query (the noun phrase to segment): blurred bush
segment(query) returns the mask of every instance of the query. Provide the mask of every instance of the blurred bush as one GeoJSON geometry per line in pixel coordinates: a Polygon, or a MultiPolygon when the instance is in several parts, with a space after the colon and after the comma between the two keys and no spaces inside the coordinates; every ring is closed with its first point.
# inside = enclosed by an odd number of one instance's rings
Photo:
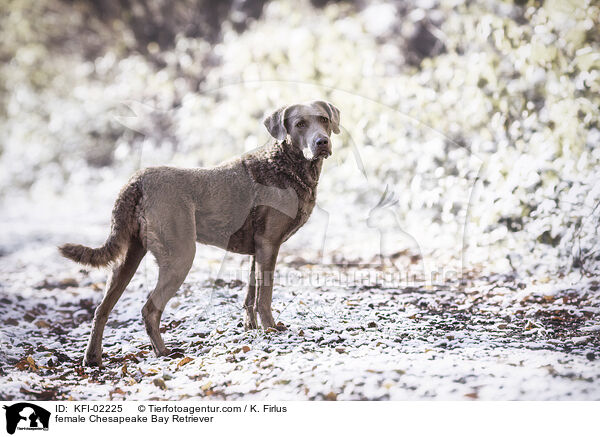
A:
{"type": "Polygon", "coordinates": [[[73,184],[95,186],[105,180],[127,177],[137,166],[155,164],[210,165],[268,141],[259,121],[266,111],[292,101],[328,98],[342,109],[343,136],[337,143],[337,162],[328,166],[321,200],[326,207],[345,203],[350,218],[357,207],[374,206],[387,184],[398,193],[397,209],[405,232],[429,238],[432,254],[436,245],[468,246],[474,263],[494,259],[507,268],[597,271],[600,264],[599,222],[600,98],[600,6],[590,1],[467,2],[427,0],[396,2],[294,2],[186,0],[182,2],[15,0],[0,5],[3,44],[0,48],[0,125],[3,133],[0,143],[0,193],[4,196],[54,192],[66,195],[73,184]],[[357,154],[366,175],[357,170],[357,154]]]}

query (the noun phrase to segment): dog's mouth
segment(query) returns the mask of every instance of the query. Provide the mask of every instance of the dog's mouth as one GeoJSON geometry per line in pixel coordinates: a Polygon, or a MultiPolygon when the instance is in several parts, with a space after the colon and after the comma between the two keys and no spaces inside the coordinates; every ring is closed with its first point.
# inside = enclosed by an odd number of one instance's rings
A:
{"type": "Polygon", "coordinates": [[[324,149],[320,149],[313,153],[313,151],[308,148],[306,148],[302,150],[305,159],[309,161],[315,161],[319,159],[325,159],[329,157],[332,153],[331,151],[324,149]]]}
{"type": "Polygon", "coordinates": [[[330,156],[331,156],[331,152],[327,150],[319,150],[313,158],[313,160],[316,160],[321,158],[326,159],[330,156]]]}

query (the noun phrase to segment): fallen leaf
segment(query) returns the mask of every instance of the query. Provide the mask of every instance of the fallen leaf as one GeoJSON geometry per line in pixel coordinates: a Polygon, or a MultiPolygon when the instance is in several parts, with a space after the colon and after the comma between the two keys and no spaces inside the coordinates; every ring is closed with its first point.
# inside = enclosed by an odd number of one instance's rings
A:
{"type": "Polygon", "coordinates": [[[23,394],[29,395],[34,397],[38,400],[42,401],[55,400],[58,393],[56,389],[53,388],[39,391],[29,390],[22,387],[19,391],[23,394]]]}
{"type": "Polygon", "coordinates": [[[156,378],[154,378],[153,382],[155,386],[156,386],[163,390],[166,390],[167,388],[165,381],[162,378],[158,377],[156,378]]]}
{"type": "Polygon", "coordinates": [[[31,371],[37,371],[38,367],[35,362],[32,356],[28,355],[30,356],[25,357],[15,364],[15,367],[22,371],[28,369],[31,371]]]}
{"type": "Polygon", "coordinates": [[[118,387],[113,390],[109,391],[109,396],[112,401],[113,396],[117,394],[120,395],[125,395],[126,393],[118,387]]]}
{"type": "Polygon", "coordinates": [[[77,287],[78,285],[78,283],[76,279],[72,278],[63,278],[59,283],[59,284],[58,288],[62,288],[60,289],[71,287],[77,287]]]}
{"type": "Polygon", "coordinates": [[[43,320],[39,320],[35,322],[35,325],[39,328],[48,328],[52,326],[47,322],[43,320]]]}
{"type": "Polygon", "coordinates": [[[123,360],[129,360],[135,363],[139,363],[139,360],[135,353],[128,353],[130,354],[126,354],[123,358],[123,360]]]}
{"type": "Polygon", "coordinates": [[[177,364],[177,368],[179,368],[185,365],[194,360],[194,359],[189,357],[185,357],[177,364]]]}
{"type": "Polygon", "coordinates": [[[326,396],[325,394],[325,400],[332,401],[337,401],[337,394],[333,392],[329,392],[326,396]]]}

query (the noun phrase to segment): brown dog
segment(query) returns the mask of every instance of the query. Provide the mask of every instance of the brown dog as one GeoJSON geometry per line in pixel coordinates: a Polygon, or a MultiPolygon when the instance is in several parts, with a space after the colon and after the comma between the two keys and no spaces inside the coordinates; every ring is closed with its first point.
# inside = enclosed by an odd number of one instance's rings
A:
{"type": "Polygon", "coordinates": [[[62,255],[77,262],[97,267],[112,263],[113,267],[102,301],[96,310],[84,364],[90,366],[101,365],[103,331],[110,312],[122,294],[148,250],[155,256],[159,267],[158,282],[142,309],[143,320],[153,348],[157,356],[169,354],[159,332],[160,319],[167,303],[180,287],[193,263],[196,241],[253,257],[245,306],[245,329],[257,329],[257,311],[264,329],[276,328],[271,309],[273,277],[279,247],[307,221],[315,204],[317,184],[324,159],[331,154],[330,132],[339,133],[339,110],[327,102],[315,101],[281,108],[264,120],[267,130],[277,141],[212,168],[183,169],[170,167],[147,168],[136,173],[119,194],[113,210],[110,236],[102,247],[94,249],[80,245],[65,244],[59,248],[62,255]]]}

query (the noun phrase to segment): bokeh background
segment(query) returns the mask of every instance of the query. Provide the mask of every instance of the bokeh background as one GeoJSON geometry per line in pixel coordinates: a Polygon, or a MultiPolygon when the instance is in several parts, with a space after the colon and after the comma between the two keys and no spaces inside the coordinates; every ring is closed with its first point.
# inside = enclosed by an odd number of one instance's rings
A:
{"type": "Polygon", "coordinates": [[[8,0],[0,4],[0,197],[2,201],[0,251],[4,255],[29,243],[54,244],[74,239],[91,244],[104,240],[115,195],[133,171],[147,165],[209,166],[270,141],[260,121],[267,112],[285,104],[318,98],[332,101],[342,112],[342,133],[334,141],[334,156],[325,164],[315,219],[289,243],[287,255],[336,263],[386,263],[422,267],[423,275],[448,267],[466,272],[504,272],[549,278],[570,272],[593,274],[600,270],[599,216],[600,188],[600,72],[600,4],[586,0],[502,1],[411,0],[394,2],[344,1],[185,0],[180,2],[128,0],[8,0]]]}

